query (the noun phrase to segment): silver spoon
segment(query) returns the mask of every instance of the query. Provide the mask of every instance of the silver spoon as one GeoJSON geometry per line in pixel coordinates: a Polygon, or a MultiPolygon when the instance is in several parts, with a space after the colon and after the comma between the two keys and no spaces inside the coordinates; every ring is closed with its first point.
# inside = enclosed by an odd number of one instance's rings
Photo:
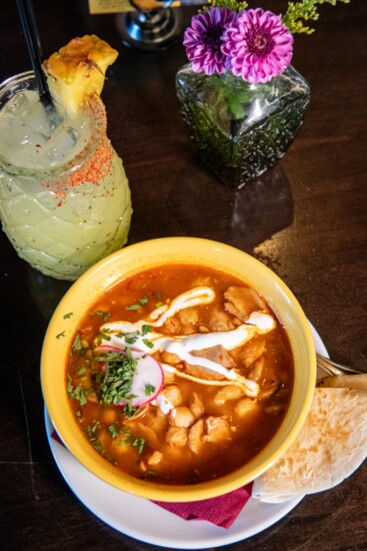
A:
{"type": "Polygon", "coordinates": [[[366,372],[352,368],[336,362],[318,353],[316,354],[317,360],[317,366],[330,375],[339,375],[347,373],[352,374],[362,374],[366,372]]]}

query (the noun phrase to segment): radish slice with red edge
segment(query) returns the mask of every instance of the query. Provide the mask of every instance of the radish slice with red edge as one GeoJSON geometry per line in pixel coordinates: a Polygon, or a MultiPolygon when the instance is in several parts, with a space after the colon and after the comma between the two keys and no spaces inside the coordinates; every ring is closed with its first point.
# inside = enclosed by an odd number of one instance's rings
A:
{"type": "MultiPolygon", "coordinates": [[[[135,374],[134,372],[130,394],[135,397],[130,400],[123,401],[116,405],[122,406],[129,402],[133,408],[145,406],[154,400],[160,392],[164,383],[164,373],[161,364],[151,355],[141,350],[130,348],[130,352],[137,363],[135,374]]],[[[108,345],[102,345],[95,348],[95,352],[103,354],[103,353],[114,352],[124,354],[126,350],[108,345]]]]}

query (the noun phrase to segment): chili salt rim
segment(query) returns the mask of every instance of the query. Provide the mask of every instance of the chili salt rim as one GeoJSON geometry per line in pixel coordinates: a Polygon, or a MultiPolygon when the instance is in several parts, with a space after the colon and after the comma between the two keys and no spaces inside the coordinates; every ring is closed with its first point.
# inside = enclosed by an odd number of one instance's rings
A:
{"type": "MultiPolygon", "coordinates": [[[[107,125],[106,109],[99,95],[94,93],[87,97],[88,110],[91,121],[91,136],[86,146],[72,159],[56,168],[45,169],[35,169],[13,164],[0,154],[0,164],[7,173],[23,178],[36,178],[44,183],[47,187],[64,185],[73,173],[80,171],[82,166],[86,166],[81,170],[84,175],[83,180],[87,180],[84,176],[88,175],[87,181],[95,182],[99,178],[106,176],[111,168],[113,152],[111,144],[106,135],[107,125]],[[90,181],[88,172],[95,176],[90,181]],[[89,164],[94,155],[96,155],[95,161],[89,164]]],[[[3,100],[9,99],[17,93],[23,90],[33,90],[37,89],[35,76],[33,71],[28,71],[9,78],[0,85],[0,110],[3,106],[3,100]]],[[[70,178],[71,185],[77,185],[81,180],[70,178]]],[[[51,190],[63,194],[61,189],[51,190]]]]}

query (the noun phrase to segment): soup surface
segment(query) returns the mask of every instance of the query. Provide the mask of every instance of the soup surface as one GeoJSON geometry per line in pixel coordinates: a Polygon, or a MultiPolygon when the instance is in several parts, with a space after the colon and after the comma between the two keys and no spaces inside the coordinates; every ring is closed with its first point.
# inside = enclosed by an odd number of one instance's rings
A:
{"type": "Polygon", "coordinates": [[[99,298],[80,323],[70,351],[66,373],[66,383],[71,405],[80,428],[95,449],[118,468],[135,477],[154,480],[163,484],[194,484],[222,476],[245,464],[267,444],[280,426],[289,405],[293,386],[293,360],[290,345],[283,326],[265,301],[254,289],[227,274],[202,266],[168,265],[142,272],[118,283],[99,298]]]}

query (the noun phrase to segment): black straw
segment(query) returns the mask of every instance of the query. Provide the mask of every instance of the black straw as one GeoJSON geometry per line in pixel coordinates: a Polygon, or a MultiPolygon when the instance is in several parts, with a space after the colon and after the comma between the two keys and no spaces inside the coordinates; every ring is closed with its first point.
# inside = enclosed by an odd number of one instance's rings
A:
{"type": "Polygon", "coordinates": [[[39,35],[35,20],[34,12],[31,0],[17,0],[17,5],[26,42],[31,61],[32,67],[35,74],[37,85],[39,92],[40,98],[44,103],[52,104],[51,96],[48,87],[46,77],[41,66],[41,59],[42,55],[41,50],[41,44],[39,35]]]}

